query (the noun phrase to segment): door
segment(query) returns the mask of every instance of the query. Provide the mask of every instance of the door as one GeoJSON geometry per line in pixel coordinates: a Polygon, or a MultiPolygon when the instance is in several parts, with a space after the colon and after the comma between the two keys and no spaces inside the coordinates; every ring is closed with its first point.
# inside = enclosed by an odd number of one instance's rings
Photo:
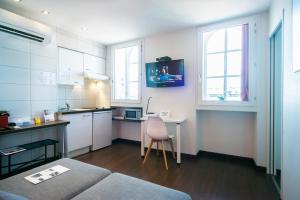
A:
{"type": "Polygon", "coordinates": [[[112,141],[112,112],[110,111],[104,111],[100,112],[94,112],[93,115],[93,144],[92,149],[93,151],[111,145],[112,141]]]}
{"type": "Polygon", "coordinates": [[[106,75],[105,64],[105,59],[99,57],[86,54],[84,54],[84,70],[86,73],[90,73],[100,75],[106,75]]]}
{"type": "Polygon", "coordinates": [[[282,82],[283,78],[282,77],[283,73],[282,62],[282,26],[280,25],[272,36],[270,42],[271,40],[271,100],[270,104],[271,116],[270,115],[271,123],[271,152],[271,172],[274,178],[276,186],[280,187],[281,179],[281,170],[282,150],[281,146],[282,142],[282,100],[282,95],[283,97],[282,90],[283,87],[282,82]]]}
{"type": "Polygon", "coordinates": [[[83,54],[79,52],[74,51],[62,48],[59,48],[59,82],[60,84],[73,85],[83,85],[84,80],[83,77],[83,54]]]}

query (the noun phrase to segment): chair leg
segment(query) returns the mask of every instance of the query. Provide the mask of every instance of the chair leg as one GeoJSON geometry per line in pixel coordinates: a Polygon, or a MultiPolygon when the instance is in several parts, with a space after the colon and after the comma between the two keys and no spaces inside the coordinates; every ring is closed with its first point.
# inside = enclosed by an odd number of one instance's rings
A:
{"type": "Polygon", "coordinates": [[[160,143],[162,143],[162,147],[164,160],[166,170],[168,170],[168,166],[167,161],[165,150],[163,141],[160,143]]]}
{"type": "Polygon", "coordinates": [[[144,159],[143,164],[145,164],[147,160],[152,147],[154,141],[152,138],[148,148],[147,152],[144,159]]]}
{"type": "Polygon", "coordinates": [[[172,152],[172,155],[175,160],[176,158],[174,150],[173,140],[171,138],[170,140],[170,144],[172,152]]]}
{"type": "Polygon", "coordinates": [[[156,151],[158,157],[159,155],[159,141],[157,141],[157,153],[156,151]]]}

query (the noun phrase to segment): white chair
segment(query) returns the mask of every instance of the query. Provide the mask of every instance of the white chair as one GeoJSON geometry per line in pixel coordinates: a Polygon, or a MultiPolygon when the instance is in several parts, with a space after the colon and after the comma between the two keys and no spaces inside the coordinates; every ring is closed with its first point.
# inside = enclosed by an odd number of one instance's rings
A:
{"type": "Polygon", "coordinates": [[[148,117],[146,133],[151,139],[147,152],[144,159],[143,164],[145,164],[147,160],[153,144],[155,141],[157,144],[157,153],[158,155],[159,143],[161,142],[164,160],[166,170],[168,170],[168,165],[166,157],[165,149],[164,145],[164,141],[169,141],[171,146],[173,158],[176,159],[175,155],[174,150],[173,142],[174,136],[168,134],[166,126],[162,119],[159,117],[153,116],[149,116],[151,117],[148,117]]]}

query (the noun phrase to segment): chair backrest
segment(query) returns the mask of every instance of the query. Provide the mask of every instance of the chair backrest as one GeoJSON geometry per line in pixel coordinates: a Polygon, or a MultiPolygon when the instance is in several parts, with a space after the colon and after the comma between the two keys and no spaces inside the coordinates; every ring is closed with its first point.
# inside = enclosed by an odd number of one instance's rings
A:
{"type": "Polygon", "coordinates": [[[147,130],[146,132],[148,136],[155,140],[163,140],[168,139],[168,134],[167,129],[165,124],[161,118],[156,116],[150,116],[148,117],[147,126],[147,130]]]}

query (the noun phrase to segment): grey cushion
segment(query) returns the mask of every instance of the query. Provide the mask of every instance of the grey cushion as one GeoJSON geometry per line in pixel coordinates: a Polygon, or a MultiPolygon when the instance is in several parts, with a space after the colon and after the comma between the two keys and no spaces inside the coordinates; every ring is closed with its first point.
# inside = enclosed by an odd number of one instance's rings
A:
{"type": "Polygon", "coordinates": [[[2,191],[0,191],[0,200],[28,200],[28,199],[21,196],[6,192],[2,191]]]}
{"type": "Polygon", "coordinates": [[[70,159],[62,159],[39,167],[6,179],[0,181],[0,190],[6,191],[26,197],[32,200],[59,200],[70,199],[77,195],[88,188],[95,184],[110,174],[112,173],[108,170],[91,165],[78,161],[70,159]],[[60,165],[69,168],[70,170],[58,176],[43,182],[35,185],[24,179],[27,176],[51,167],[56,165],[60,165]]]}
{"type": "Polygon", "coordinates": [[[75,200],[130,200],[187,200],[191,200],[191,197],[185,193],[171,189],[148,182],[135,178],[121,174],[117,173],[113,173],[98,183],[82,193],[72,199],[75,200]]]}

